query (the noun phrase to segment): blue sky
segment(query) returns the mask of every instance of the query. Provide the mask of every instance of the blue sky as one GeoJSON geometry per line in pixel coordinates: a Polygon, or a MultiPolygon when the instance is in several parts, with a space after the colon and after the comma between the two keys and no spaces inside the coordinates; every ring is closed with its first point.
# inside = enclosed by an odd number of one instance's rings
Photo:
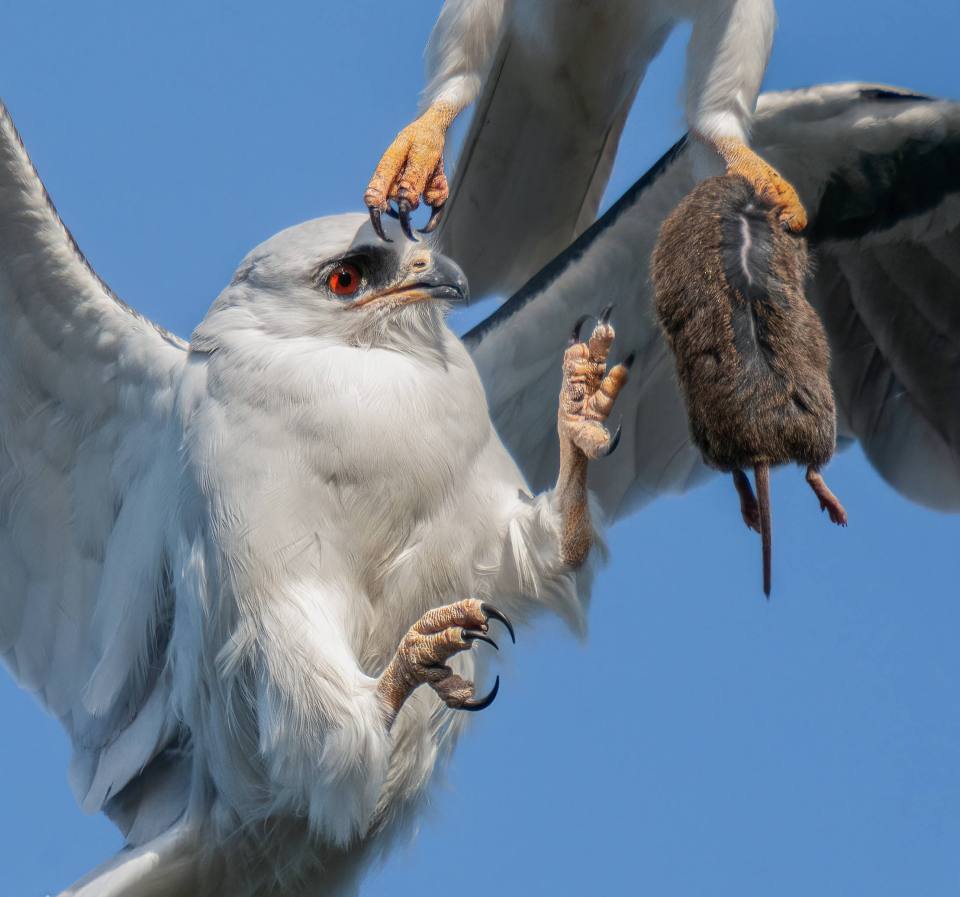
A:
{"type": "MultiPolygon", "coordinates": [[[[915,508],[890,491],[854,449],[833,461],[827,478],[852,515],[847,531],[829,527],[795,469],[774,473],[775,590],[769,605],[759,595],[759,545],[741,524],[733,491],[726,480],[648,507],[610,532],[611,562],[596,584],[588,643],[578,645],[551,621],[529,632],[503,657],[501,695],[464,738],[416,838],[368,877],[364,895],[418,893],[428,875],[459,896],[501,894],[795,897],[955,897],[960,891],[960,655],[957,650],[960,519],[915,508]]],[[[421,50],[440,2],[403,2],[60,3],[36,0],[5,5],[0,90],[61,213],[97,270],[132,306],[186,336],[249,248],[285,225],[356,207],[379,152],[413,113],[422,78],[421,50]]],[[[847,79],[878,80],[960,100],[956,52],[960,7],[954,0],[780,1],[780,25],[766,86],[773,89],[847,79]]],[[[80,814],[66,785],[67,743],[59,727],[4,675],[0,677],[1,894],[22,897],[54,893],[120,846],[108,821],[80,814]]],[[[679,34],[650,72],[626,129],[607,201],[615,199],[683,130],[679,96],[684,35],[679,34]]]]}

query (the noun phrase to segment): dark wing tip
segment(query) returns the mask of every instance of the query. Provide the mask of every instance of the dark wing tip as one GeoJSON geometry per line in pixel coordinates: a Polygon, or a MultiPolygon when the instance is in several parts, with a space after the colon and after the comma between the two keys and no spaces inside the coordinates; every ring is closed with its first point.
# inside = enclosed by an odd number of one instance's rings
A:
{"type": "Polygon", "coordinates": [[[862,100],[889,101],[907,101],[905,100],[931,102],[935,99],[928,95],[919,94],[907,91],[901,91],[882,88],[865,88],[860,90],[859,95],[862,100]]]}

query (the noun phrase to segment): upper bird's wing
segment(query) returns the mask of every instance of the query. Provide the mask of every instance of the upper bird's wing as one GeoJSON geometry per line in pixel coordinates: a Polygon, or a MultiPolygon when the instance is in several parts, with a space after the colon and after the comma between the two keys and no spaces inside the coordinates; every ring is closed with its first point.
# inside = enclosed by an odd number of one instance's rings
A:
{"type": "Polygon", "coordinates": [[[186,356],[186,345],[123,305],[91,269],[56,213],[4,107],[0,103],[0,654],[20,685],[35,694],[66,728],[75,748],[70,781],[84,809],[106,808],[135,841],[171,822],[170,789],[170,751],[177,750],[179,732],[168,707],[165,659],[171,619],[170,571],[164,561],[164,535],[176,507],[176,450],[170,422],[175,390],[186,356]]]}
{"type": "MultiPolygon", "coordinates": [[[[465,269],[474,297],[494,291],[505,294],[517,288],[594,220],[611,169],[619,138],[639,82],[633,58],[635,34],[600,4],[558,4],[550,11],[556,22],[528,21],[522,4],[514,4],[514,13],[506,17],[498,48],[488,74],[457,164],[446,212],[438,234],[439,247],[465,269]]],[[[667,28],[652,37],[654,53],[667,36],[667,28]]]]}
{"type": "MultiPolygon", "coordinates": [[[[887,481],[910,499],[941,509],[960,509],[960,210],[960,104],[869,85],[834,85],[761,97],[755,127],[755,146],[797,189],[811,215],[810,239],[818,266],[807,296],[821,315],[829,337],[841,435],[859,439],[869,459],[887,481]]],[[[619,347],[638,351],[629,385],[616,404],[623,416],[623,437],[618,452],[591,472],[591,483],[609,516],[620,516],[662,491],[682,491],[708,474],[689,438],[685,412],[675,383],[674,364],[654,318],[648,262],[662,221],[694,184],[691,156],[682,140],[591,228],[465,338],[488,389],[492,418],[533,486],[549,487],[558,465],[554,415],[560,382],[559,358],[574,320],[614,302],[619,347]]]]}

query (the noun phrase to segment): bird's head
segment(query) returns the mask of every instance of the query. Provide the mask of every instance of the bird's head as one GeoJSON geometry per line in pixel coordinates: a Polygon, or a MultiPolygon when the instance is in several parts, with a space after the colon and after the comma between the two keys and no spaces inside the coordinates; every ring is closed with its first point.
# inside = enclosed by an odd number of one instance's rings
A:
{"type": "Polygon", "coordinates": [[[385,242],[375,235],[365,215],[347,214],[312,220],[280,232],[249,253],[192,337],[193,348],[209,351],[225,345],[231,334],[241,336],[249,331],[276,338],[312,337],[339,344],[388,347],[412,351],[427,349],[443,337],[445,313],[450,303],[467,299],[466,277],[457,265],[424,242],[413,243],[401,237],[398,226],[393,242],[385,242]]]}

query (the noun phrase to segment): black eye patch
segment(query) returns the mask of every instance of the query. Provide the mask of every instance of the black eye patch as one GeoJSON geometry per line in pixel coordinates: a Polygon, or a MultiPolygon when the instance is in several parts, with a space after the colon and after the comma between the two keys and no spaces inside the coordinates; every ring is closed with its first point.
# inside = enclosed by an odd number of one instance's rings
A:
{"type": "Polygon", "coordinates": [[[379,247],[362,245],[354,247],[344,254],[321,265],[315,273],[315,282],[322,287],[326,287],[330,275],[341,265],[351,265],[358,269],[363,279],[363,292],[385,289],[395,282],[399,270],[398,260],[395,254],[379,247]]]}

